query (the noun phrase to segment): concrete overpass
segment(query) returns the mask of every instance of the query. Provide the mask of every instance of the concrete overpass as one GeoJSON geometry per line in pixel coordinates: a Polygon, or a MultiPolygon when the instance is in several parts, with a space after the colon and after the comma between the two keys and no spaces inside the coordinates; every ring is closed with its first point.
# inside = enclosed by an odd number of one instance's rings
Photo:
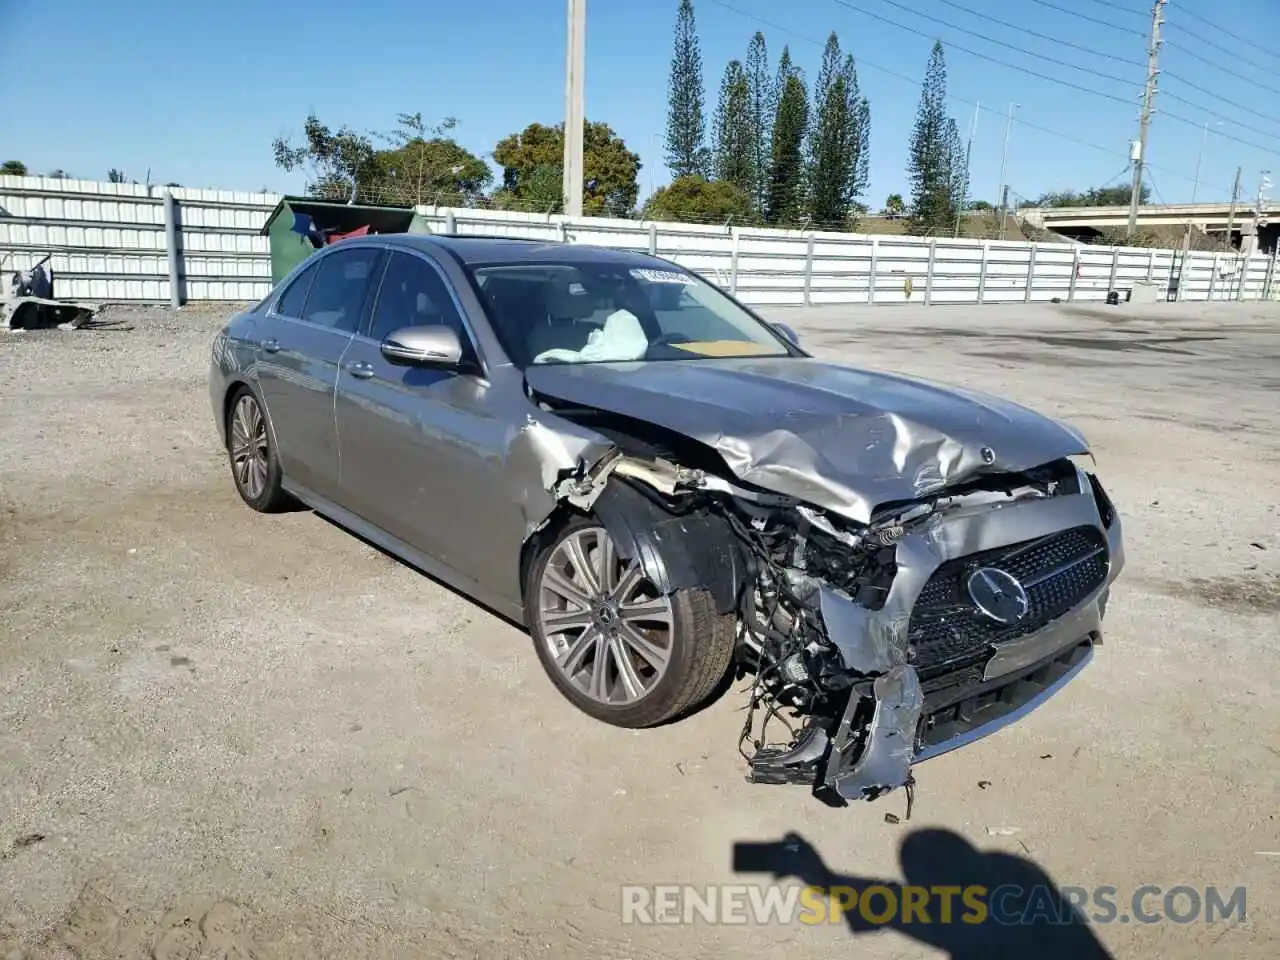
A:
{"type": "MultiPolygon", "coordinates": [[[[1232,220],[1230,203],[1206,203],[1139,206],[1137,222],[1139,227],[1185,228],[1189,224],[1210,235],[1230,242],[1232,246],[1245,250],[1273,251],[1280,240],[1280,200],[1263,204],[1262,212],[1266,223],[1254,238],[1255,202],[1242,202],[1236,205],[1232,220]],[[1232,224],[1230,237],[1225,237],[1230,219],[1232,224]]],[[[1129,210],[1128,206],[1107,206],[1103,207],[1073,207],[1023,208],[1018,211],[1029,223],[1076,239],[1091,240],[1103,232],[1123,231],[1127,229],[1129,210]]]]}

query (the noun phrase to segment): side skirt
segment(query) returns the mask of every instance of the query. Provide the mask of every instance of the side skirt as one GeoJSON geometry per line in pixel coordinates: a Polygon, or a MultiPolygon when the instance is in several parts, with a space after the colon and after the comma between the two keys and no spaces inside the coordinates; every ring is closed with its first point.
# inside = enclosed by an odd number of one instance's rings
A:
{"type": "Polygon", "coordinates": [[[523,606],[487,588],[443,563],[423,553],[377,526],[371,524],[333,502],[286,478],[281,484],[287,492],[313,510],[391,554],[408,565],[464,594],[476,602],[523,626],[525,621],[523,606]]]}

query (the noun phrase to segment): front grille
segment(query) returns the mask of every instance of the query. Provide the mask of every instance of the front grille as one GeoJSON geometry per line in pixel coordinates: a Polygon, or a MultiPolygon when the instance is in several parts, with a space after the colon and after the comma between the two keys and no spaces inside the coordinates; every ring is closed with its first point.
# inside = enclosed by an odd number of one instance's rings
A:
{"type": "Polygon", "coordinates": [[[984,658],[990,646],[1030,634],[1073,609],[1104,582],[1109,565],[1105,536],[1094,526],[1080,526],[1043,537],[949,561],[940,566],[923,588],[913,609],[909,628],[910,658],[923,678],[932,677],[984,658]],[[1026,589],[1029,608],[1025,618],[1013,625],[999,624],[977,609],[965,588],[970,574],[979,567],[993,567],[1013,575],[1026,589]]]}

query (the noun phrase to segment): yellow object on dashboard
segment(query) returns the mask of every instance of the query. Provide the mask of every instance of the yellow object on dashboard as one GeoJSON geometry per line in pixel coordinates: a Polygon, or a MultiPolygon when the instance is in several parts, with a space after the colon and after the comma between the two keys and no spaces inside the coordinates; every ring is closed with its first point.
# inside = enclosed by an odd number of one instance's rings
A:
{"type": "Polygon", "coordinates": [[[747,341],[729,340],[686,342],[669,344],[673,347],[703,356],[714,357],[753,356],[782,353],[781,349],[747,341]]]}

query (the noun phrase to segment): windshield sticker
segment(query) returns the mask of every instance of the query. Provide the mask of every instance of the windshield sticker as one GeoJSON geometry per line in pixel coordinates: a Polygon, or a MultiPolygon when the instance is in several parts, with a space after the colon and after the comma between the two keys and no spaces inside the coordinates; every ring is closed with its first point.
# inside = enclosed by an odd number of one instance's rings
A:
{"type": "Polygon", "coordinates": [[[696,282],[693,277],[687,274],[678,272],[643,268],[634,268],[629,271],[634,278],[654,283],[667,283],[683,285],[692,285],[696,282]]]}

